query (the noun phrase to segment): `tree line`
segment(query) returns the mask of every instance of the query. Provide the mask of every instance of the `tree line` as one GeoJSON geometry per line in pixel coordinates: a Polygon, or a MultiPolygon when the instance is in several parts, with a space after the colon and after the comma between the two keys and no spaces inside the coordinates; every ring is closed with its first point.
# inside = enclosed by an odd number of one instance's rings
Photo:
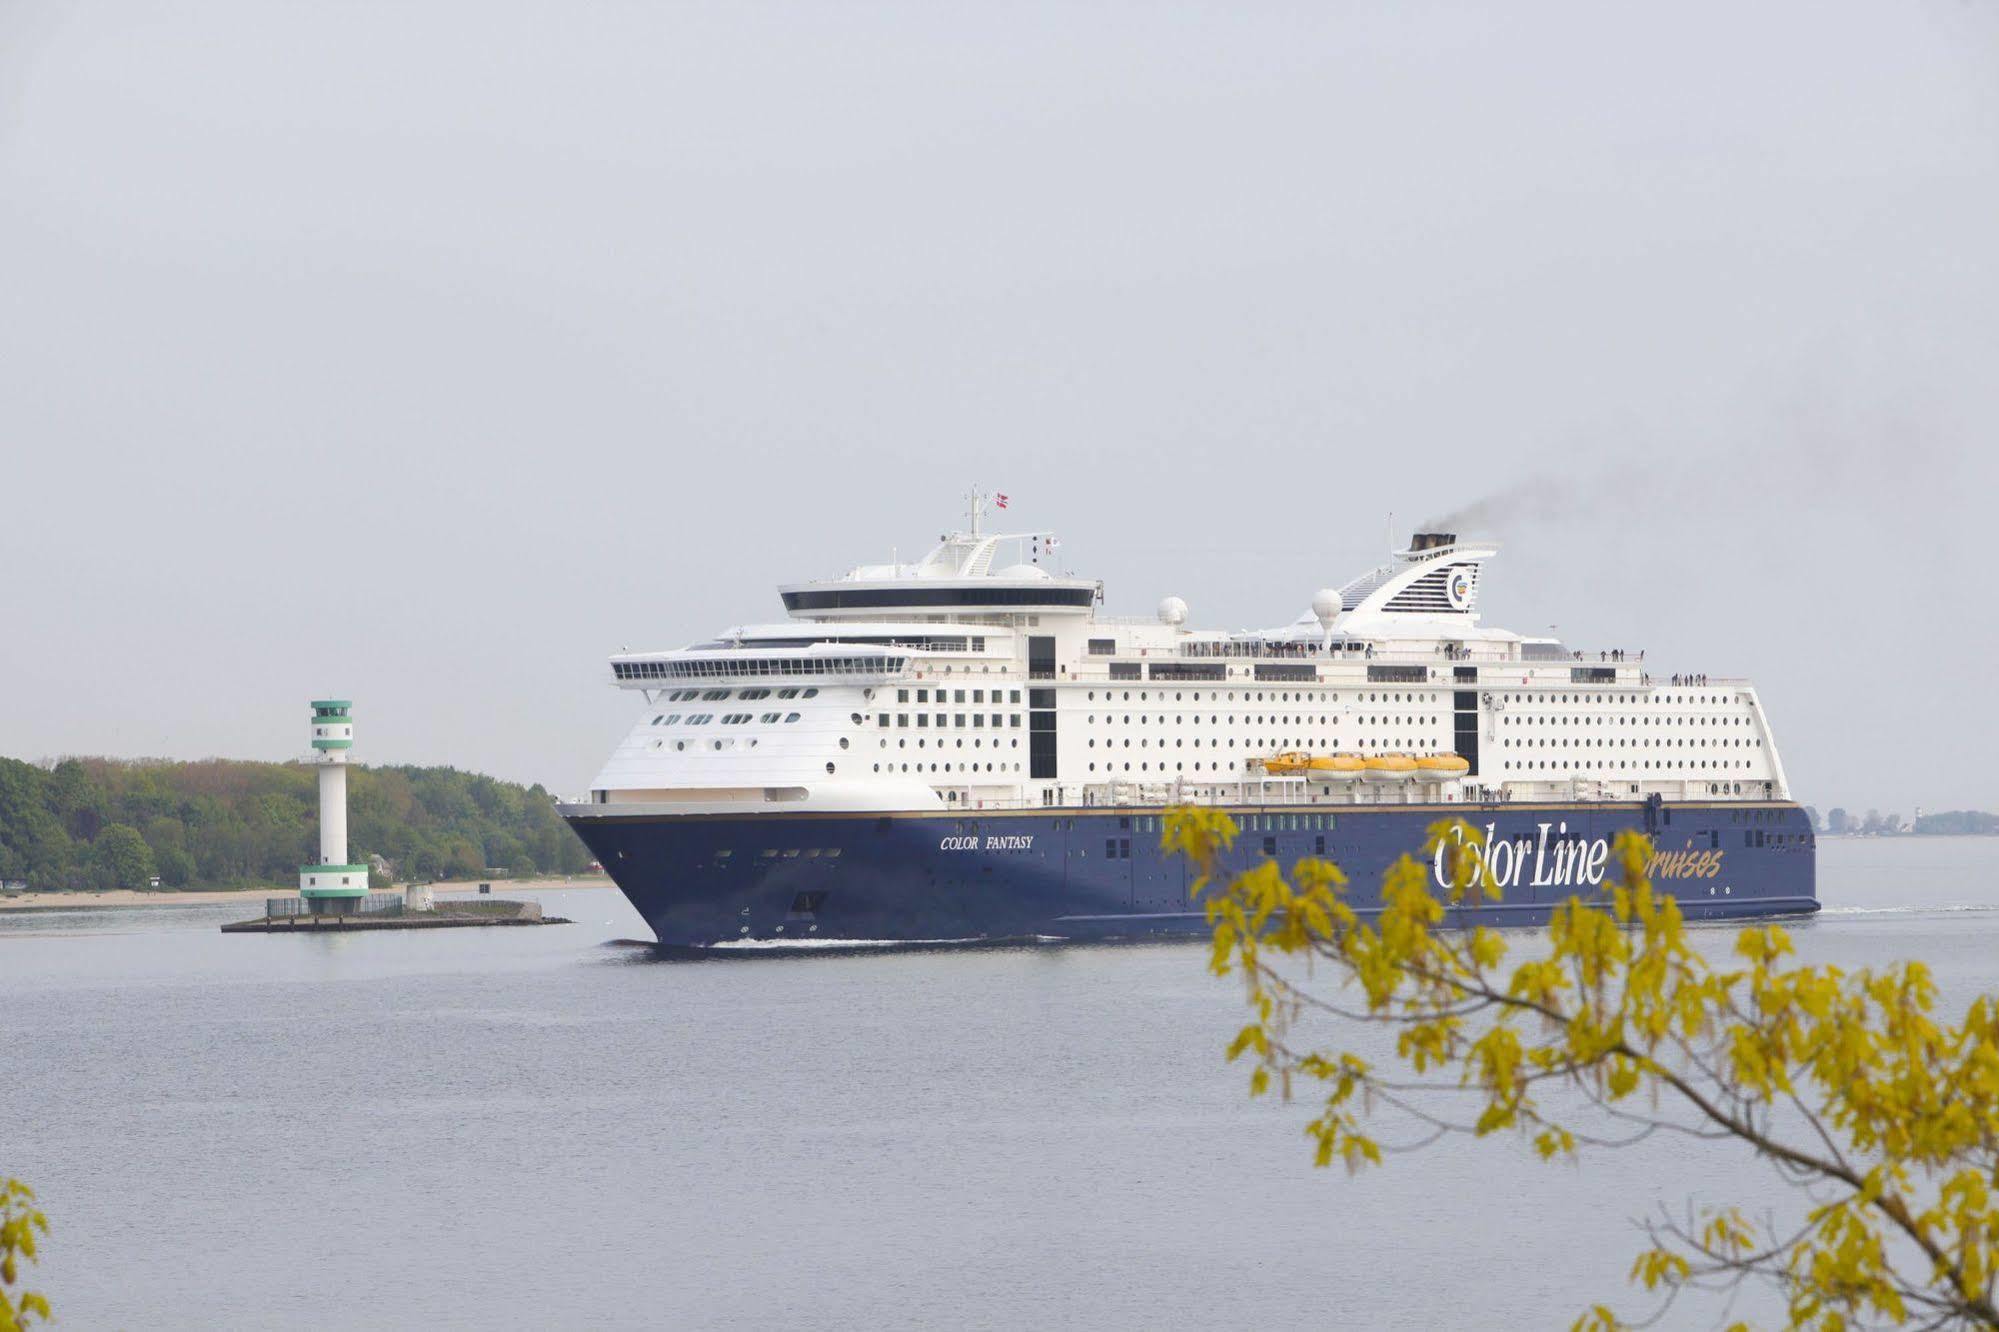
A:
{"type": "MultiPolygon", "coordinates": [[[[74,758],[39,765],[0,757],[0,882],[21,882],[36,890],[146,888],[155,877],[167,888],[292,884],[300,866],[317,860],[317,776],[311,765],[211,759],[195,762],[74,758]]],[[[349,769],[349,857],[358,864],[380,855],[401,880],[468,877],[504,870],[513,874],[581,872],[592,862],[589,853],[558,815],[547,791],[445,767],[355,767],[349,769]]]]}
{"type": "Polygon", "coordinates": [[[1806,812],[1815,830],[1834,835],[1850,834],[1879,835],[1901,834],[1932,835],[1999,834],[1999,814],[1973,810],[1957,810],[1918,814],[1912,823],[1898,814],[1870,809],[1861,815],[1835,806],[1822,819],[1814,808],[1807,806],[1806,812]]]}

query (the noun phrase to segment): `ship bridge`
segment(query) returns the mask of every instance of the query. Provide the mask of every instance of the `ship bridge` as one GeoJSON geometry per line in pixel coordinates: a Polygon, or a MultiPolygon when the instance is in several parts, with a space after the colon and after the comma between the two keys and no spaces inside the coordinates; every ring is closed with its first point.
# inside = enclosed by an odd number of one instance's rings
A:
{"type": "Polygon", "coordinates": [[[981,529],[988,496],[970,495],[970,530],[946,534],[920,562],[858,565],[839,578],[780,586],[785,611],[796,620],[869,619],[900,616],[929,622],[1049,614],[1086,615],[1102,598],[1101,583],[1051,572],[1059,539],[1051,532],[985,533],[981,529]]]}

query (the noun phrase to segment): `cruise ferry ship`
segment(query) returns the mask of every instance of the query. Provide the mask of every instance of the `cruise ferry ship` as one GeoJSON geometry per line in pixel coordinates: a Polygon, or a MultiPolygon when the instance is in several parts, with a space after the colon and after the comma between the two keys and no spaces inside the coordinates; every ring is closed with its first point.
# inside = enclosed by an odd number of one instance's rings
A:
{"type": "Polygon", "coordinates": [[[1356,907],[1368,909],[1387,865],[1420,847],[1433,820],[1456,815],[1487,832],[1486,858],[1505,895],[1476,912],[1487,923],[1537,923],[1570,894],[1599,894],[1616,830],[1638,828],[1654,839],[1653,877],[1696,920],[1816,911],[1814,830],[1791,796],[1765,710],[1751,682],[1697,674],[1654,676],[1640,652],[1588,650],[1484,625],[1477,606],[1495,544],[1426,531],[1359,579],[1314,593],[1296,622],[1260,633],[1194,630],[1183,601],[1167,596],[1151,620],[1105,617],[1101,583],[1060,571],[1054,535],[984,532],[988,500],[972,496],[967,525],[913,564],[859,565],[840,577],[780,587],[785,621],[738,626],[684,648],[614,654],[610,679],[644,706],[587,795],[561,810],[669,951],[907,943],[1104,940],[1206,935],[1201,902],[1189,899],[1189,865],[1159,849],[1163,811],[1181,802],[1223,807],[1241,827],[1235,859],[1330,857],[1349,874],[1356,907]]]}

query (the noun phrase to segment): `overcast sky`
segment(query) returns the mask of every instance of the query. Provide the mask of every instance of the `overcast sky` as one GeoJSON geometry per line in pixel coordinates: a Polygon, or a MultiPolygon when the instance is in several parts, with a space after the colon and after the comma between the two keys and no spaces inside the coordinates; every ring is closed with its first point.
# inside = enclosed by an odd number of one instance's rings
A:
{"type": "Polygon", "coordinates": [[[1177,593],[1201,626],[1268,626],[1381,557],[1388,529],[1492,498],[1478,526],[1506,544],[1483,589],[1489,621],[1588,647],[1644,647],[1654,667],[1754,677],[1801,799],[1820,805],[1999,808],[1993,524],[1999,478],[1999,21],[1990,3],[1163,5],[309,3],[54,5],[0,4],[0,754],[284,757],[302,752],[308,698],[352,696],[365,760],[443,763],[580,790],[636,710],[605,682],[608,651],[678,645],[731,623],[781,618],[773,585],[925,548],[975,483],[1009,492],[1016,522],[1059,530],[1074,571],[1107,579],[1111,611],[1139,614],[1177,593]]]}

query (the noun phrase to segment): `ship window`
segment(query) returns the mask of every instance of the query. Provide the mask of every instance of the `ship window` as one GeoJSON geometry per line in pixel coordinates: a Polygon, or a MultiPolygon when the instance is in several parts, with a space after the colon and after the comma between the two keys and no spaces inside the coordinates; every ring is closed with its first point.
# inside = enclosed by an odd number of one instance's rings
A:
{"type": "Polygon", "coordinates": [[[802,692],[802,697],[807,698],[816,697],[819,691],[816,687],[807,687],[802,692]]]}
{"type": "Polygon", "coordinates": [[[927,728],[929,724],[929,714],[925,713],[918,713],[916,716],[916,726],[923,728],[927,728]]]}
{"type": "Polygon", "coordinates": [[[929,691],[926,689],[918,689],[916,692],[916,701],[919,703],[928,703],[929,699],[929,691]]]}
{"type": "Polygon", "coordinates": [[[703,695],[704,701],[717,701],[729,699],[730,691],[726,689],[707,690],[703,695]]]}
{"type": "Polygon", "coordinates": [[[966,714],[955,714],[953,724],[958,727],[964,727],[966,723],[966,714]]]}
{"type": "Polygon", "coordinates": [[[909,690],[905,688],[897,690],[897,702],[906,704],[909,700],[909,690]]]}
{"type": "Polygon", "coordinates": [[[791,687],[778,690],[777,695],[780,699],[786,699],[795,698],[799,692],[796,687],[791,687]]]}
{"type": "Polygon", "coordinates": [[[882,713],[878,715],[878,726],[881,728],[886,728],[890,726],[890,714],[886,713],[882,713]]]}
{"type": "Polygon", "coordinates": [[[801,713],[793,712],[786,715],[785,720],[786,723],[794,723],[800,720],[801,713]]]}
{"type": "Polygon", "coordinates": [[[907,727],[909,724],[909,715],[905,713],[898,713],[896,716],[896,725],[899,727],[907,727]]]}

